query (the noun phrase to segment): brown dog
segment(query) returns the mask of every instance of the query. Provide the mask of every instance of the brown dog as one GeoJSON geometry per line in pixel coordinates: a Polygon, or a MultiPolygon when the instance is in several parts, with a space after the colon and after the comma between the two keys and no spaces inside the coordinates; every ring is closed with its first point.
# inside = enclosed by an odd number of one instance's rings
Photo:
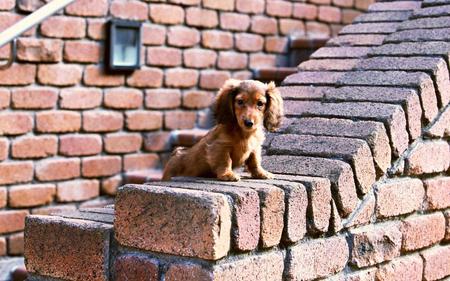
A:
{"type": "Polygon", "coordinates": [[[283,113],[282,99],[273,82],[266,84],[252,80],[241,80],[230,79],[225,82],[224,86],[220,89],[214,105],[214,112],[217,125],[204,136],[199,142],[189,149],[176,149],[172,154],[164,171],[163,180],[169,180],[174,176],[214,177],[226,181],[237,181],[241,178],[233,172],[234,168],[241,167],[244,163],[253,178],[264,179],[270,178],[273,176],[261,167],[261,147],[265,138],[263,127],[272,132],[279,127],[283,113]]]}

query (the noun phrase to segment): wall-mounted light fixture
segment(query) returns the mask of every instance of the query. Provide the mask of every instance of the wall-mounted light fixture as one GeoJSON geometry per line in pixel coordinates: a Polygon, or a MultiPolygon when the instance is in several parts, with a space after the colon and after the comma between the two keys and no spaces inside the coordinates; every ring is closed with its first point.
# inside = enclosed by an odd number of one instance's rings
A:
{"type": "Polygon", "coordinates": [[[114,19],[109,22],[109,33],[107,58],[109,71],[131,71],[140,68],[141,38],[141,22],[118,20],[114,19]]]}

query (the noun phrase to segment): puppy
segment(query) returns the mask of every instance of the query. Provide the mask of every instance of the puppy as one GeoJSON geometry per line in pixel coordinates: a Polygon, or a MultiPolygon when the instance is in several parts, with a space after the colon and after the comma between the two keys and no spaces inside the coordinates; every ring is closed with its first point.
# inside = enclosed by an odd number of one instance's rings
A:
{"type": "Polygon", "coordinates": [[[199,142],[189,149],[181,148],[174,150],[166,166],[162,179],[166,181],[175,176],[212,177],[225,181],[237,181],[241,178],[232,170],[245,164],[246,169],[251,173],[252,178],[263,179],[271,178],[272,174],[264,170],[261,166],[261,147],[264,141],[264,128],[271,132],[279,127],[283,113],[283,102],[279,92],[274,83],[265,84],[258,81],[228,79],[220,90],[213,105],[214,115],[217,125],[210,130],[199,142]]]}

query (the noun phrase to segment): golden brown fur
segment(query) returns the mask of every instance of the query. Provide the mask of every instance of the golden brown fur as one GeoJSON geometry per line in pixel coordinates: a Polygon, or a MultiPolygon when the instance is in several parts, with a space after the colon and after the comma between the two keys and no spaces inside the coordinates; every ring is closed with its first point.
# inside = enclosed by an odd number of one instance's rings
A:
{"type": "Polygon", "coordinates": [[[267,179],[273,176],[261,167],[261,146],[264,140],[264,128],[272,132],[279,127],[283,113],[282,99],[273,82],[266,84],[252,80],[237,80],[231,79],[226,81],[217,96],[214,106],[215,118],[218,124],[208,132],[199,142],[189,149],[176,149],[168,162],[164,171],[163,180],[169,180],[174,176],[186,176],[215,177],[221,180],[236,181],[241,178],[236,174],[232,170],[245,165],[253,178],[267,179]]]}

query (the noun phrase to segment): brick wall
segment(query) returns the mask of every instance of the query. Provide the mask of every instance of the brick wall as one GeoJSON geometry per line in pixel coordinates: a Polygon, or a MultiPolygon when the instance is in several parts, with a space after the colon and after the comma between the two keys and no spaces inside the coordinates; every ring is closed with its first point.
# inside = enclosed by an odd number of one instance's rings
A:
{"type": "Polygon", "coordinates": [[[311,60],[300,65],[300,71],[288,77],[280,89],[285,100],[286,119],[282,129],[269,136],[262,165],[277,175],[273,180],[243,180],[239,182],[220,182],[204,179],[181,179],[170,182],[150,182],[144,185],[127,185],[119,190],[114,207],[67,213],[52,217],[32,216],[27,219],[25,255],[28,269],[35,277],[83,280],[258,280],[448,280],[450,273],[450,153],[449,63],[450,39],[444,35],[450,25],[450,1],[426,0],[422,2],[412,1],[381,2],[371,5],[368,13],[359,17],[313,55],[311,60]],[[61,248],[72,254],[70,261],[60,255],[61,248]],[[78,235],[57,235],[53,234],[77,231],[78,235]]]}
{"type": "MultiPolygon", "coordinates": [[[[22,255],[24,216],[29,213],[44,214],[60,210],[74,210],[81,207],[108,203],[106,199],[96,199],[102,195],[114,195],[124,172],[159,167],[164,156],[170,151],[170,131],[178,129],[203,128],[208,126],[208,107],[221,83],[229,77],[250,78],[252,68],[272,65],[286,57],[288,35],[308,36],[316,34],[331,35],[368,7],[369,0],[344,1],[318,0],[303,2],[289,1],[231,0],[132,1],[78,0],[61,12],[28,31],[17,42],[17,61],[8,69],[0,72],[0,255],[22,255]],[[143,22],[142,68],[129,75],[114,75],[103,73],[105,22],[111,18],[131,19],[143,22]]],[[[3,30],[47,1],[41,0],[2,0],[0,4],[0,30],[3,30]]],[[[7,58],[9,51],[9,45],[0,49],[0,58],[7,58]]]]}

